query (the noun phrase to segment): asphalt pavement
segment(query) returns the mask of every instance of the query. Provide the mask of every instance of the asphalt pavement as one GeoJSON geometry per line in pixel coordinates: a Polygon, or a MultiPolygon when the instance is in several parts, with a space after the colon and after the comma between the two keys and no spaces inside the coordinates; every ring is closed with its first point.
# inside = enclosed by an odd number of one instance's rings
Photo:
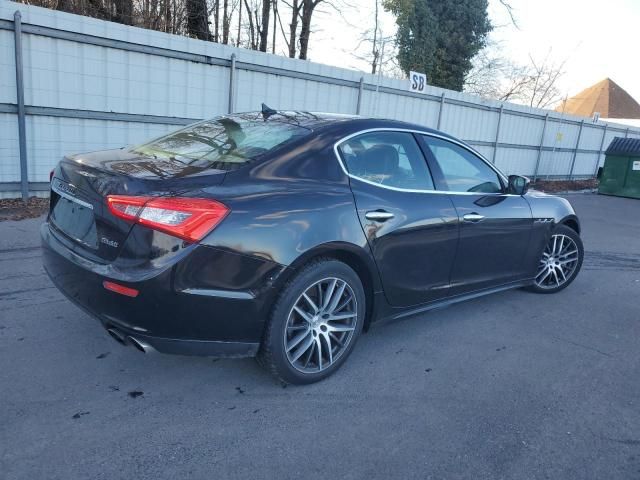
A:
{"type": "Polygon", "coordinates": [[[42,270],[38,231],[42,219],[0,222],[0,479],[233,479],[237,478],[300,479],[360,478],[481,479],[640,479],[640,200],[590,195],[568,195],[582,220],[586,254],[582,272],[571,286],[556,295],[538,295],[518,290],[496,294],[398,322],[375,326],[361,338],[351,357],[339,372],[322,383],[301,387],[279,385],[251,359],[228,360],[144,354],[116,343],[96,322],[61,296],[42,270]]]}

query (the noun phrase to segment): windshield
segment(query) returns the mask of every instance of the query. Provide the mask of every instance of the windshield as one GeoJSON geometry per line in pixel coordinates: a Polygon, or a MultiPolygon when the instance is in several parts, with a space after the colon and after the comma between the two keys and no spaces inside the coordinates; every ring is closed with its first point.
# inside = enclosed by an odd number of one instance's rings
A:
{"type": "Polygon", "coordinates": [[[163,160],[176,161],[192,167],[223,170],[233,170],[285,144],[310,133],[309,129],[288,123],[271,120],[264,121],[260,115],[248,114],[244,116],[222,117],[201,122],[147,143],[133,148],[133,152],[163,160]]]}

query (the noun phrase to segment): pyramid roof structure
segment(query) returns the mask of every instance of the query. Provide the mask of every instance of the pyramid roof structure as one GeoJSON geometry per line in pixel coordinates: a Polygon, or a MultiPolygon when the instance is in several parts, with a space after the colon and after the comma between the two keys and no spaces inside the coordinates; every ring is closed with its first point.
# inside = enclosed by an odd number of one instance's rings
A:
{"type": "Polygon", "coordinates": [[[576,95],[565,100],[555,109],[557,111],[580,116],[591,117],[597,112],[604,118],[640,119],[640,104],[621,87],[609,78],[607,78],[582,91],[576,95]]]}

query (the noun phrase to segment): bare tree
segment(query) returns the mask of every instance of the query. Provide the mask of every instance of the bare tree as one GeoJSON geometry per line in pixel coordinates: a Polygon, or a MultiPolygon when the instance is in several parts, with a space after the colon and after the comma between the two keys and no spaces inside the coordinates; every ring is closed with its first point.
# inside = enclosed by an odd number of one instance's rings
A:
{"type": "Polygon", "coordinates": [[[565,74],[564,67],[567,61],[564,60],[558,64],[552,62],[550,58],[551,50],[542,61],[537,61],[530,55],[531,71],[533,75],[533,80],[530,84],[528,91],[529,105],[533,107],[544,108],[551,106],[559,102],[562,98],[562,94],[557,86],[557,82],[565,74]]]}
{"type": "Polygon", "coordinates": [[[249,25],[248,24],[249,40],[249,48],[256,50],[258,45],[257,35],[256,28],[254,24],[253,15],[251,6],[248,1],[249,0],[244,0],[245,5],[247,13],[249,25]]]}
{"type": "Polygon", "coordinates": [[[298,22],[300,18],[301,12],[303,6],[302,2],[306,0],[292,0],[292,4],[288,5],[291,10],[291,22],[289,25],[289,38],[287,43],[289,51],[289,58],[296,58],[296,50],[297,36],[298,22]]]}
{"type": "Polygon", "coordinates": [[[115,14],[113,18],[114,21],[127,25],[133,25],[133,0],[114,0],[115,14]]]}
{"type": "Polygon", "coordinates": [[[289,52],[289,44],[288,35],[285,30],[280,13],[280,9],[278,4],[278,0],[273,0],[274,12],[274,18],[273,41],[273,53],[276,53],[276,23],[279,28],[283,39],[286,45],[286,52],[289,52]]]}
{"type": "Polygon", "coordinates": [[[312,29],[312,19],[318,5],[325,4],[337,9],[332,2],[346,2],[344,0],[129,0],[17,0],[22,2],[68,12],[171,33],[186,35],[198,39],[242,46],[258,50],[276,53],[278,29],[282,35],[289,57],[307,59],[312,29]],[[283,25],[281,15],[290,16],[291,22],[287,25],[283,25]]]}
{"type": "Polygon", "coordinates": [[[371,64],[371,73],[375,75],[380,55],[380,49],[378,44],[379,30],[379,0],[375,0],[374,25],[373,32],[372,49],[371,53],[372,57],[371,64]]]}
{"type": "Polygon", "coordinates": [[[520,64],[507,60],[498,53],[498,49],[495,44],[488,50],[482,51],[474,61],[474,67],[465,80],[465,91],[485,97],[502,101],[510,101],[538,108],[548,108],[561,100],[562,96],[558,86],[558,81],[563,77],[566,60],[556,63],[551,58],[551,51],[543,58],[538,60],[530,55],[528,64],[520,64]]]}
{"type": "Polygon", "coordinates": [[[223,0],[223,6],[222,29],[222,44],[229,44],[230,19],[229,6],[229,0],[223,0]]]}
{"type": "Polygon", "coordinates": [[[246,39],[244,42],[238,39],[238,44],[254,50],[258,50],[266,52],[268,49],[270,21],[272,6],[274,10],[274,51],[275,49],[275,38],[276,16],[277,8],[272,0],[241,0],[241,7],[244,6],[245,11],[244,16],[241,10],[239,15],[238,32],[239,38],[243,29],[246,33],[246,39]]]}
{"type": "Polygon", "coordinates": [[[55,6],[55,10],[67,12],[74,12],[74,8],[73,1],[71,0],[59,0],[55,6]]]}
{"type": "Polygon", "coordinates": [[[219,42],[220,36],[219,28],[220,22],[220,0],[214,0],[213,10],[214,22],[214,40],[215,42],[219,42]]]}
{"type": "Polygon", "coordinates": [[[519,28],[513,7],[512,6],[507,0],[499,0],[499,2],[506,10],[514,27],[519,28]]]}
{"type": "Polygon", "coordinates": [[[274,13],[273,17],[272,38],[272,54],[276,54],[276,39],[277,23],[278,11],[277,4],[277,0],[272,0],[273,11],[274,13]]]}
{"type": "MultiPolygon", "coordinates": [[[[289,25],[288,35],[284,35],[289,53],[289,57],[295,58],[297,53],[299,59],[308,59],[308,54],[312,25],[313,15],[316,11],[318,6],[325,3],[339,13],[342,9],[337,5],[329,0],[291,0],[291,4],[285,0],[281,0],[289,9],[291,21],[289,25]],[[300,27],[299,34],[297,28],[300,27]]],[[[339,4],[345,3],[341,1],[339,4]]]]}
{"type": "MultiPolygon", "coordinates": [[[[510,101],[538,108],[548,108],[559,102],[562,98],[558,83],[564,74],[564,69],[567,59],[557,62],[553,61],[550,49],[544,58],[538,59],[529,54],[527,63],[521,64],[505,58],[501,52],[501,45],[490,41],[486,48],[481,51],[474,59],[474,66],[466,77],[464,91],[485,97],[502,101],[510,101]]],[[[513,25],[519,29],[512,5],[506,0],[499,0],[500,4],[505,8],[513,25]]]]}
{"type": "Polygon", "coordinates": [[[465,79],[464,91],[486,98],[495,99],[502,99],[505,90],[509,91],[514,89],[511,87],[505,87],[504,84],[510,83],[511,77],[518,76],[513,74],[517,70],[516,65],[506,59],[502,53],[501,46],[494,41],[490,40],[487,46],[476,55],[473,60],[473,66],[467,75],[465,79]]]}
{"type": "Polygon", "coordinates": [[[318,5],[326,0],[302,0],[301,25],[301,29],[299,39],[300,46],[299,57],[301,59],[307,59],[308,55],[308,47],[310,38],[312,17],[315,10],[318,5]]]}
{"type": "Polygon", "coordinates": [[[343,49],[345,53],[349,54],[359,62],[352,67],[360,69],[364,62],[368,65],[367,69],[373,74],[383,73],[387,76],[402,78],[407,76],[400,70],[396,60],[397,51],[394,39],[395,34],[385,35],[380,16],[380,0],[374,0],[375,4],[372,14],[369,18],[357,17],[358,24],[353,24],[353,10],[348,10],[354,8],[345,3],[341,3],[341,11],[344,15],[343,19],[348,27],[354,30],[361,29],[363,24],[372,25],[362,32],[355,47],[349,46],[343,49]]]}
{"type": "Polygon", "coordinates": [[[259,50],[263,52],[267,51],[268,36],[269,30],[269,22],[270,18],[271,4],[270,0],[262,0],[262,4],[261,21],[259,30],[260,38],[259,50]]]}
{"type": "MultiPolygon", "coordinates": [[[[359,42],[353,50],[352,54],[356,59],[369,63],[371,74],[377,74],[382,61],[381,55],[383,46],[388,47],[392,45],[393,41],[392,37],[385,37],[380,26],[380,17],[379,0],[374,0],[375,4],[374,13],[372,20],[373,26],[363,32],[360,37],[359,42]]],[[[351,28],[358,29],[358,25],[353,25],[348,21],[351,28]]]]}
{"type": "Polygon", "coordinates": [[[239,4],[238,25],[237,32],[236,47],[240,47],[241,37],[242,18],[243,14],[242,10],[243,4],[243,2],[244,1],[240,0],[239,4]]]}

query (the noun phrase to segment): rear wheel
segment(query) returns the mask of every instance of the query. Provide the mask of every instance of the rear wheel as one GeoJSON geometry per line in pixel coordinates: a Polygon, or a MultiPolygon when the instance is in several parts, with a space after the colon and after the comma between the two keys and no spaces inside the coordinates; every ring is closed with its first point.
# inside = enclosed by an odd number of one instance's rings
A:
{"type": "Polygon", "coordinates": [[[534,284],[527,289],[539,293],[555,293],[567,287],[576,277],[582,265],[584,252],[582,241],[577,232],[564,225],[559,225],[554,230],[540,257],[534,284]]]}
{"type": "Polygon", "coordinates": [[[308,264],[286,285],[274,306],[259,354],[259,361],[282,381],[287,383],[304,384],[318,381],[334,373],[350,354],[361,331],[364,322],[365,302],[364,291],[359,277],[347,264],[331,259],[321,259],[308,264]]]}

